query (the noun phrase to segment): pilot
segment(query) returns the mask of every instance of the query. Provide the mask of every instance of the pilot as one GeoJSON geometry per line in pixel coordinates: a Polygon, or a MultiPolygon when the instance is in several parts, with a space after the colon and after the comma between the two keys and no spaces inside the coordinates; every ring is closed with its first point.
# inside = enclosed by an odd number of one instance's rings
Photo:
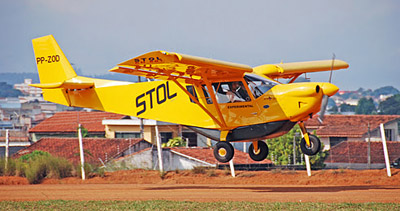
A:
{"type": "Polygon", "coordinates": [[[230,89],[227,93],[227,95],[230,103],[231,102],[237,102],[250,101],[250,98],[246,91],[241,82],[237,81],[231,83],[230,89]]]}

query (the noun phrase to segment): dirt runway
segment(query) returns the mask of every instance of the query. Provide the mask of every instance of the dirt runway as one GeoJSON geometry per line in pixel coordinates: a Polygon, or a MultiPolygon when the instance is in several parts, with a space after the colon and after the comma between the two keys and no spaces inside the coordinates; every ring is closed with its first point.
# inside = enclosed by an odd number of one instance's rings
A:
{"type": "Polygon", "coordinates": [[[241,201],[264,202],[351,202],[355,203],[368,202],[395,202],[400,203],[400,186],[309,186],[273,185],[218,185],[212,184],[186,185],[178,184],[174,185],[134,184],[42,184],[40,185],[6,185],[0,186],[0,200],[24,201],[41,200],[55,200],[59,199],[66,200],[168,200],[191,201],[205,202],[224,201],[241,201]]]}

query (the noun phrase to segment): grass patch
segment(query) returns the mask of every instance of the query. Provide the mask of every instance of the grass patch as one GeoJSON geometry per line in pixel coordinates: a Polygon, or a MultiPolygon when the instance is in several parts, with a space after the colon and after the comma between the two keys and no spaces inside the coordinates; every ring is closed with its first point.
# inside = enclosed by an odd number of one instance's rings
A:
{"type": "Polygon", "coordinates": [[[248,178],[256,176],[256,174],[254,173],[239,173],[241,174],[237,175],[239,177],[248,178]]]}
{"type": "Polygon", "coordinates": [[[200,166],[195,166],[191,171],[193,172],[191,173],[198,174],[206,174],[207,172],[208,167],[200,166]]]}
{"type": "Polygon", "coordinates": [[[171,201],[160,200],[142,201],[76,201],[54,200],[47,201],[26,201],[22,202],[8,201],[0,201],[0,209],[3,210],[84,210],[82,209],[89,210],[400,210],[400,204],[392,203],[296,203],[292,202],[288,203],[282,203],[278,202],[272,203],[246,202],[203,202],[171,201]]]}

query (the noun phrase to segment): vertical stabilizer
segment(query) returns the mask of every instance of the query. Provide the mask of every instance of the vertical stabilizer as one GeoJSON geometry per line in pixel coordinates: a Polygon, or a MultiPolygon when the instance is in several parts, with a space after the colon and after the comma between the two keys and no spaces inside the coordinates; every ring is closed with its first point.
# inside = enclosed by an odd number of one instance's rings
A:
{"type": "Polygon", "coordinates": [[[59,83],[77,76],[71,65],[60,48],[56,41],[52,35],[48,35],[46,36],[34,39],[32,41],[35,57],[37,67],[41,84],[46,84],[59,83]]]}

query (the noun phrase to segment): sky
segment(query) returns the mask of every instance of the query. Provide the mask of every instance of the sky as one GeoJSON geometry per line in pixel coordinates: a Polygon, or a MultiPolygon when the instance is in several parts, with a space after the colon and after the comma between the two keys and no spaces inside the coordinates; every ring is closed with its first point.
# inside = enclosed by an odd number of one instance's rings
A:
{"type": "MultiPolygon", "coordinates": [[[[106,74],[110,69],[121,62],[154,50],[162,50],[244,64],[254,67],[263,64],[331,59],[334,52],[336,58],[349,62],[349,69],[334,71],[332,82],[342,90],[373,89],[385,86],[393,86],[400,90],[400,1],[396,0],[301,0],[250,0],[246,1],[226,0],[194,0],[142,1],[128,0],[124,1],[94,0],[34,0],[0,0],[0,73],[11,72],[36,72],[36,65],[31,43],[32,39],[50,34],[54,36],[68,59],[72,63],[86,75],[106,74]]],[[[325,82],[329,80],[329,72],[306,74],[313,81],[321,81],[325,82]]]]}

